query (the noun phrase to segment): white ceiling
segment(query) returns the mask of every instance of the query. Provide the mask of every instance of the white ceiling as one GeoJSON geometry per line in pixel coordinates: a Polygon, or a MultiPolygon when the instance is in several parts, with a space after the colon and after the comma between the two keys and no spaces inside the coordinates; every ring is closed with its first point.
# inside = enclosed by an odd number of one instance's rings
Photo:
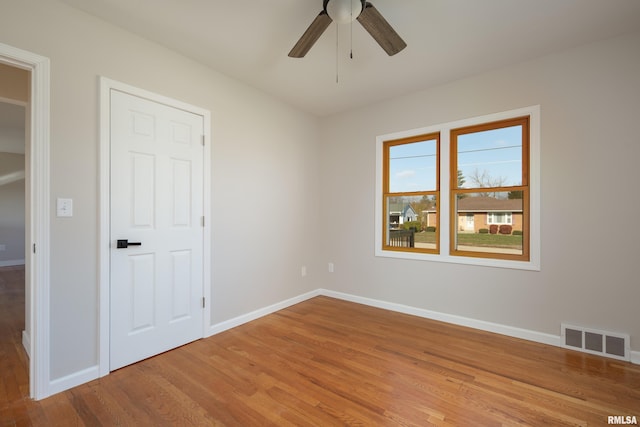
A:
{"type": "Polygon", "coordinates": [[[61,0],[66,3],[168,47],[315,115],[324,116],[430,87],[600,39],[640,30],[640,0],[370,0],[409,46],[397,55],[389,58],[357,21],[353,26],[341,25],[336,44],[336,24],[332,24],[303,59],[291,59],[286,55],[322,8],[321,0],[61,0]],[[348,59],[352,33],[354,59],[348,59]]]}

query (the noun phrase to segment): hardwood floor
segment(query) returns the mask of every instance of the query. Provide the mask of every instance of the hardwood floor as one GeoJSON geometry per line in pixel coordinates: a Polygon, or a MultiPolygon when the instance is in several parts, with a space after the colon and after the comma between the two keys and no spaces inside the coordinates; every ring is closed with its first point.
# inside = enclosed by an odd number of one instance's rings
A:
{"type": "Polygon", "coordinates": [[[607,425],[608,416],[640,416],[640,366],[400,314],[324,297],[317,297],[242,326],[115,371],[108,376],[38,402],[27,399],[26,359],[20,343],[21,319],[12,319],[24,298],[10,281],[20,279],[20,273],[0,268],[0,355],[0,426],[27,425],[43,426],[192,425],[266,426],[401,425],[514,426],[607,425]]]}
{"type": "Polygon", "coordinates": [[[22,344],[22,332],[24,328],[25,307],[24,278],[24,267],[1,267],[0,272],[0,426],[11,425],[16,416],[22,417],[21,413],[25,413],[26,407],[25,396],[29,396],[28,383],[28,360],[22,344]]]}

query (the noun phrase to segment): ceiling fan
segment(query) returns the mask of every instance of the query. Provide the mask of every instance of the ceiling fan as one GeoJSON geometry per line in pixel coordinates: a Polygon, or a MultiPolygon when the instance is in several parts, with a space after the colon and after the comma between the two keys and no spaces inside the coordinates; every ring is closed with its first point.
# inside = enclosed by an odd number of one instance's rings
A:
{"type": "Polygon", "coordinates": [[[404,41],[372,4],[364,0],[323,0],[323,9],[310,25],[289,53],[288,57],[303,58],[332,22],[343,23],[349,23],[356,19],[384,50],[390,56],[397,54],[407,46],[404,41]]]}

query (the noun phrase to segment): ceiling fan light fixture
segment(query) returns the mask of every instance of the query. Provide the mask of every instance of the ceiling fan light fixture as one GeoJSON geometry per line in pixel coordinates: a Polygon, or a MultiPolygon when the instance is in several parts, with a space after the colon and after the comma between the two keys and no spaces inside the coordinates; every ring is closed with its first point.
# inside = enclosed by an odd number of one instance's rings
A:
{"type": "Polygon", "coordinates": [[[365,0],[323,0],[323,8],[296,43],[287,56],[294,58],[303,58],[311,48],[334,20],[337,24],[348,24],[357,19],[362,26],[389,56],[393,56],[404,49],[407,45],[394,29],[371,3],[365,0]]]}
{"type": "Polygon", "coordinates": [[[329,0],[326,6],[326,10],[330,18],[335,22],[339,24],[347,24],[354,21],[359,16],[362,11],[362,4],[361,0],[329,0]]]}

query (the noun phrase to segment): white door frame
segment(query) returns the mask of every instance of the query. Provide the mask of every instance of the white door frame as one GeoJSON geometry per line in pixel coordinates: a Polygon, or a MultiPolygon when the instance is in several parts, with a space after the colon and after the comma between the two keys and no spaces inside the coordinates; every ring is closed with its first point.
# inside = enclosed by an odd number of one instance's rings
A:
{"type": "Polygon", "coordinates": [[[99,294],[100,298],[99,309],[99,339],[98,364],[100,376],[109,375],[110,363],[109,349],[110,345],[110,238],[110,90],[116,90],[203,116],[204,122],[204,157],[203,161],[204,217],[203,272],[203,288],[206,304],[203,317],[202,334],[203,338],[207,336],[210,323],[211,265],[211,141],[210,133],[211,125],[211,113],[207,110],[192,105],[100,76],[100,207],[99,264],[99,294]]]}
{"type": "Polygon", "coordinates": [[[49,212],[50,188],[49,184],[50,166],[49,157],[50,135],[50,62],[48,58],[0,43],[0,62],[31,71],[30,119],[29,131],[30,135],[29,146],[30,214],[27,223],[31,240],[26,246],[25,262],[29,269],[30,282],[26,285],[30,290],[29,306],[30,310],[30,336],[27,337],[29,350],[29,388],[31,398],[38,400],[50,396],[50,326],[49,322],[50,306],[50,231],[49,212]]]}

